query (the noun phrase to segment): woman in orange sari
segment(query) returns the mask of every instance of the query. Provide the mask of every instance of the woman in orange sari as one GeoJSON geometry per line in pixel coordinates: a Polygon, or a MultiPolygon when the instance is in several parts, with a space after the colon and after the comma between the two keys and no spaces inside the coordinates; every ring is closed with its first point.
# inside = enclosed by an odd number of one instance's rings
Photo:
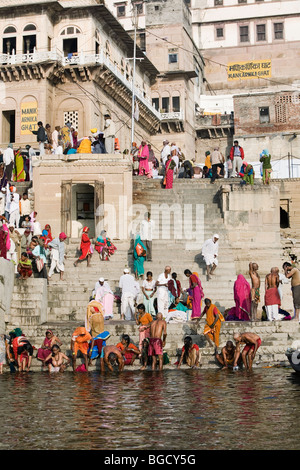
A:
{"type": "Polygon", "coordinates": [[[208,342],[212,347],[214,342],[215,346],[215,350],[219,345],[219,338],[221,326],[221,322],[224,321],[224,317],[214,304],[213,305],[210,299],[206,298],[205,301],[205,307],[203,311],[202,315],[206,314],[206,324],[203,332],[206,337],[207,335],[208,342]]]}
{"type": "Polygon", "coordinates": [[[76,267],[79,261],[83,261],[86,257],[87,259],[87,265],[89,268],[92,254],[92,248],[91,241],[88,235],[89,227],[84,227],[83,230],[80,247],[82,255],[74,262],[74,266],[76,267]]]}

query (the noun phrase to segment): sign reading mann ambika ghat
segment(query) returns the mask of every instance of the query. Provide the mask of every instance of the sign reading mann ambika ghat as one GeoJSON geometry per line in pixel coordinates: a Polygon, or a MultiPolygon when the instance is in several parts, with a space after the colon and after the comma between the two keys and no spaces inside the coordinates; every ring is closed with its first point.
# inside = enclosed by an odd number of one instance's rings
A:
{"type": "Polygon", "coordinates": [[[250,61],[229,63],[227,66],[227,72],[228,80],[248,79],[252,79],[265,78],[271,77],[271,60],[258,60],[256,61],[250,61]]]}
{"type": "Polygon", "coordinates": [[[37,101],[30,101],[32,102],[27,102],[21,103],[21,135],[30,135],[33,130],[37,130],[38,110],[37,101]]]}

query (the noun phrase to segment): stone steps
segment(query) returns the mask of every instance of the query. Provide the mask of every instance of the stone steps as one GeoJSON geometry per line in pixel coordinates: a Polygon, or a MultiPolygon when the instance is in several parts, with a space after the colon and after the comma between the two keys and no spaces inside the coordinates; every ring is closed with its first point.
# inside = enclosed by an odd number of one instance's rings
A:
{"type": "MultiPolygon", "coordinates": [[[[288,322],[255,322],[251,323],[245,322],[223,322],[221,330],[219,352],[228,339],[232,340],[233,334],[237,332],[245,331],[258,333],[262,340],[262,344],[257,353],[255,361],[257,367],[270,364],[274,365],[278,364],[287,365],[287,360],[285,353],[286,349],[291,345],[294,340],[299,338],[300,330],[300,326],[294,321],[288,322]]],[[[201,354],[201,363],[203,368],[217,368],[218,366],[215,361],[214,356],[214,350],[207,343],[203,333],[204,324],[203,320],[197,328],[192,322],[180,323],[169,323],[167,327],[167,338],[166,345],[164,349],[168,354],[170,358],[170,366],[173,366],[183,345],[183,340],[186,335],[190,335],[195,343],[199,345],[201,354]]],[[[63,343],[61,349],[69,355],[70,353],[70,339],[73,331],[80,324],[71,321],[67,323],[47,323],[37,326],[33,325],[23,326],[23,332],[36,348],[40,347],[44,339],[46,329],[50,327],[63,343]]],[[[131,341],[138,345],[139,340],[137,327],[134,322],[119,322],[112,320],[105,323],[105,328],[112,334],[106,344],[117,344],[122,334],[125,333],[129,334],[131,341]]],[[[34,359],[32,369],[37,370],[41,370],[41,364],[39,360],[34,359]]],[[[99,369],[99,361],[95,363],[90,370],[99,369]]],[[[139,368],[137,360],[134,368],[139,368]]],[[[77,358],[77,365],[82,359],[77,358]]],[[[7,326],[12,329],[12,324],[7,326]]]]}

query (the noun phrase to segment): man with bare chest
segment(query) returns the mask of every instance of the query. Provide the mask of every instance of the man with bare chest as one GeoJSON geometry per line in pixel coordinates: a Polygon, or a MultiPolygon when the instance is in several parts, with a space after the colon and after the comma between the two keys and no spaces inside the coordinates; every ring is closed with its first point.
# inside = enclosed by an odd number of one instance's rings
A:
{"type": "Polygon", "coordinates": [[[167,334],[167,324],[163,317],[162,313],[158,313],[155,321],[152,322],[150,328],[150,334],[148,354],[150,356],[152,356],[152,370],[155,370],[156,366],[156,356],[158,356],[159,362],[159,370],[162,370],[163,366],[163,348],[165,345],[167,334]]]}
{"type": "Polygon", "coordinates": [[[279,283],[279,276],[276,268],[272,268],[270,273],[266,276],[265,281],[265,307],[267,316],[269,321],[280,320],[279,311],[279,306],[281,305],[281,301],[278,289],[279,283]]]}
{"type": "Polygon", "coordinates": [[[283,267],[286,278],[291,279],[291,285],[292,291],[293,301],[295,312],[295,320],[299,322],[300,302],[300,272],[297,268],[292,266],[290,263],[286,262],[283,265],[283,267]]]}
{"type": "Polygon", "coordinates": [[[242,359],[245,369],[251,371],[253,362],[257,351],[261,344],[261,338],[255,333],[246,332],[239,334],[238,333],[234,334],[234,339],[236,343],[236,354],[234,363],[234,367],[236,367],[240,352],[240,345],[244,343],[245,345],[241,355],[242,359]]]}
{"type": "Polygon", "coordinates": [[[260,277],[258,273],[258,267],[257,263],[250,262],[249,265],[249,273],[251,280],[252,285],[251,288],[251,321],[257,321],[259,320],[257,310],[260,299],[260,277]]]}

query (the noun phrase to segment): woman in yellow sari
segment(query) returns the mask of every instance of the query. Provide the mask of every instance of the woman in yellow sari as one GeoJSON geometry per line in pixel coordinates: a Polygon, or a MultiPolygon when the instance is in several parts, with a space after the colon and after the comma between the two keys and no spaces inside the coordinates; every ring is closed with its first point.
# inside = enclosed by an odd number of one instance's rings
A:
{"type": "Polygon", "coordinates": [[[205,307],[203,311],[202,315],[206,314],[206,324],[203,333],[207,338],[210,345],[213,346],[214,342],[216,349],[219,345],[219,338],[221,327],[221,322],[225,320],[223,316],[216,306],[212,303],[210,299],[206,298],[205,301],[205,307]]]}
{"type": "Polygon", "coordinates": [[[18,182],[22,182],[26,180],[26,174],[24,168],[24,160],[22,155],[21,154],[21,148],[19,148],[16,153],[15,156],[15,158],[14,181],[18,182]]]}

